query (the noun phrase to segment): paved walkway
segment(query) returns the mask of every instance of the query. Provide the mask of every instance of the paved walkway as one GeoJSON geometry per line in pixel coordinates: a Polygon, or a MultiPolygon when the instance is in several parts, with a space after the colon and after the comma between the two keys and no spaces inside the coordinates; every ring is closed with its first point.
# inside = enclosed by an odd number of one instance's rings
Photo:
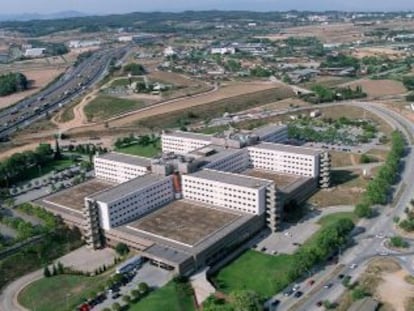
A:
{"type": "Polygon", "coordinates": [[[200,305],[210,296],[215,293],[215,289],[208,280],[207,277],[207,272],[208,268],[207,268],[202,271],[192,276],[190,279],[191,284],[194,290],[198,305],[199,304],[200,305]]]}

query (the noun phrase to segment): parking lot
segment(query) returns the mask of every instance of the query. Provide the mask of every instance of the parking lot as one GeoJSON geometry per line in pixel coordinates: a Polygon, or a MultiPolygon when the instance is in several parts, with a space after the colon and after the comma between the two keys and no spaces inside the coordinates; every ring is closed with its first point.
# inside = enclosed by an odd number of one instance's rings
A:
{"type": "Polygon", "coordinates": [[[133,279],[125,286],[121,286],[119,292],[115,295],[116,299],[113,299],[111,294],[107,294],[107,299],[101,304],[95,307],[94,310],[102,310],[105,308],[110,308],[115,301],[122,305],[124,303],[122,300],[122,296],[126,295],[130,295],[131,291],[137,288],[138,284],[142,282],[147,283],[152,290],[162,287],[168,283],[174,276],[173,272],[169,271],[156,267],[152,265],[148,262],[145,262],[142,266],[137,272],[133,279]]]}

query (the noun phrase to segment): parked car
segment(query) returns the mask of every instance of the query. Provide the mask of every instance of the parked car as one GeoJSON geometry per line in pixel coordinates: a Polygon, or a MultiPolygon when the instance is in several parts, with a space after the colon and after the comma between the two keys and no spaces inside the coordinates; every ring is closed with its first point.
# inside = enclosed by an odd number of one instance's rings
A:
{"type": "Polygon", "coordinates": [[[301,291],[296,291],[294,295],[295,298],[298,298],[302,296],[303,294],[303,292],[301,291]]]}

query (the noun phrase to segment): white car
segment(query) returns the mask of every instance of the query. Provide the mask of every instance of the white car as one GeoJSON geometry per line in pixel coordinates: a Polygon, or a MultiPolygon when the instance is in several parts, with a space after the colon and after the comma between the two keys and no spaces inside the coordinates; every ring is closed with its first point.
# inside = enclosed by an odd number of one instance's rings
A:
{"type": "Polygon", "coordinates": [[[292,289],[293,291],[297,291],[300,287],[300,285],[299,284],[295,284],[293,288],[292,289]]]}
{"type": "Polygon", "coordinates": [[[376,238],[382,239],[386,237],[385,236],[383,232],[378,232],[380,233],[376,234],[376,238]]]}
{"type": "Polygon", "coordinates": [[[358,265],[354,263],[355,264],[353,264],[349,267],[352,269],[356,269],[358,265]]]}

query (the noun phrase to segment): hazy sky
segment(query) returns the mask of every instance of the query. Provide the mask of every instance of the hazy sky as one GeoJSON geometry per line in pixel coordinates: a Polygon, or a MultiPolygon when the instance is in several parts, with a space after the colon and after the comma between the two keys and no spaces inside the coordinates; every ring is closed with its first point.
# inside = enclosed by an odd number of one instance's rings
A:
{"type": "Polygon", "coordinates": [[[41,13],[47,13],[70,10],[75,10],[90,13],[120,13],[138,11],[175,11],[190,10],[221,9],[258,10],[258,11],[299,9],[300,10],[370,10],[414,10],[414,0],[171,0],[62,0],[0,0],[0,14],[41,13]]]}

